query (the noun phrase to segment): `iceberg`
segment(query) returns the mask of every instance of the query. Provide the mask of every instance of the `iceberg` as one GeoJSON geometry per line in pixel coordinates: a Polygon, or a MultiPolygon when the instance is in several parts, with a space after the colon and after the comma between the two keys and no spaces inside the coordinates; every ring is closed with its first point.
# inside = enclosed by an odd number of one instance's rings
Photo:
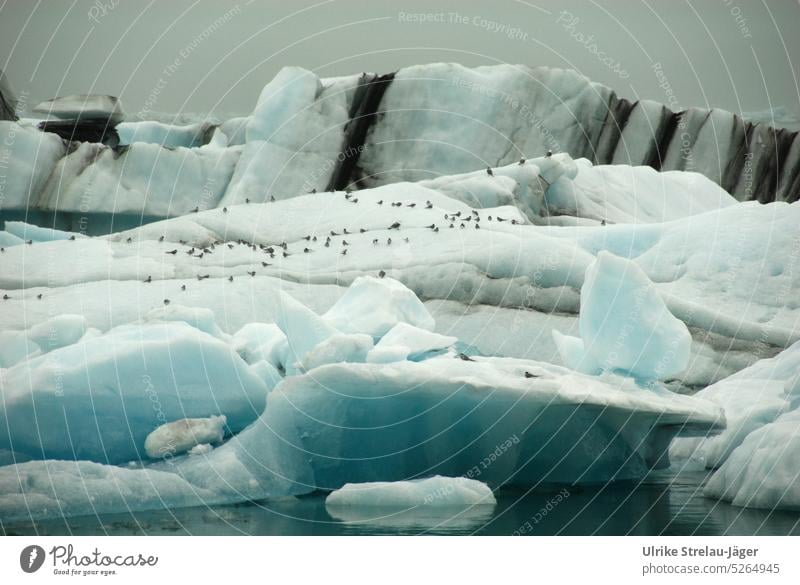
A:
{"type": "Polygon", "coordinates": [[[465,476],[494,486],[584,483],[640,478],[652,467],[668,466],[667,446],[676,433],[705,433],[725,425],[721,409],[706,401],[676,394],[657,386],[641,387],[629,379],[611,375],[597,378],[535,361],[474,357],[466,361],[449,355],[418,362],[405,361],[386,364],[337,363],[319,367],[303,375],[288,377],[270,394],[263,418],[278,434],[285,425],[297,431],[298,442],[285,441],[284,448],[310,461],[316,489],[334,490],[348,483],[405,480],[432,475],[465,476]]]}

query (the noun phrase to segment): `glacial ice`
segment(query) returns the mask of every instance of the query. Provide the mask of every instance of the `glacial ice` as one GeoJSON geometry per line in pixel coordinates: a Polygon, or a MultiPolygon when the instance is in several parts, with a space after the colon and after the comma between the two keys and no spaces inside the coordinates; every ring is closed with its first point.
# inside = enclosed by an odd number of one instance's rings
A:
{"type": "Polygon", "coordinates": [[[639,477],[650,467],[668,465],[665,450],[675,433],[705,432],[723,424],[722,412],[709,402],[675,394],[656,385],[644,388],[631,380],[611,375],[596,378],[540,362],[499,358],[472,358],[469,362],[449,355],[418,362],[405,361],[386,364],[337,363],[317,368],[303,375],[288,377],[270,394],[264,416],[267,424],[282,436],[281,428],[297,429],[298,442],[285,441],[285,449],[309,459],[317,489],[336,489],[349,482],[395,481],[430,475],[467,476],[491,484],[587,483],[639,477]]]}
{"type": "Polygon", "coordinates": [[[415,361],[433,352],[446,349],[452,346],[459,340],[455,337],[442,335],[401,322],[387,332],[367,355],[366,361],[372,363],[378,363],[394,361],[410,360],[415,361]]]}
{"type": "MultiPolygon", "coordinates": [[[[207,122],[187,125],[167,124],[155,121],[138,121],[136,122],[124,122],[117,125],[116,130],[119,135],[121,145],[128,145],[138,142],[157,144],[167,148],[176,148],[180,147],[193,148],[202,146],[210,142],[209,137],[216,126],[207,122]]],[[[228,140],[223,146],[228,146],[228,140]]]]}
{"type": "Polygon", "coordinates": [[[32,112],[65,119],[107,119],[109,124],[113,125],[123,120],[125,115],[120,102],[116,97],[96,94],[87,95],[72,95],[53,98],[40,103],[33,108],[32,112]]]}
{"type": "Polygon", "coordinates": [[[766,508],[781,507],[800,508],[800,492],[798,488],[798,406],[797,398],[800,394],[800,343],[796,343],[775,357],[762,360],[698,392],[697,397],[713,402],[724,408],[728,425],[718,436],[677,439],[670,448],[671,456],[677,465],[685,465],[687,460],[695,461],[711,469],[716,469],[705,488],[705,494],[731,501],[735,505],[766,508]]]}
{"type": "Polygon", "coordinates": [[[589,267],[581,290],[580,327],[580,339],[564,336],[557,332],[553,332],[564,362],[573,369],[587,373],[610,371],[623,373],[644,381],[666,379],[680,374],[686,367],[690,358],[691,335],[685,324],[672,315],[647,275],[633,262],[604,251],[598,254],[595,262],[589,267]]]}
{"type": "Polygon", "coordinates": [[[78,459],[115,463],[141,459],[146,436],[160,425],[176,420],[225,414],[232,432],[237,432],[256,419],[263,409],[268,391],[266,385],[226,343],[184,323],[164,322],[119,326],[102,335],[89,336],[1,371],[0,380],[4,400],[0,409],[0,417],[8,431],[0,435],[0,446],[38,458],[78,459]]]}
{"type": "MultiPolygon", "coordinates": [[[[0,435],[0,520],[232,502],[339,488],[347,483],[401,481],[373,499],[429,497],[432,486],[478,480],[489,485],[593,482],[637,477],[668,463],[667,450],[678,467],[690,457],[715,470],[705,492],[741,505],[797,507],[797,345],[768,360],[752,362],[798,342],[800,272],[794,264],[799,204],[737,204],[733,197],[765,195],[718,161],[732,157],[745,126],[722,111],[690,110],[680,118],[690,130],[696,173],[589,161],[663,163],[662,168],[688,168],[671,141],[663,162],[652,137],[676,118],[658,103],[638,101],[618,133],[609,130],[610,107],[632,106],[576,73],[540,68],[434,66],[402,69],[390,85],[359,152],[343,152],[356,102],[371,76],[324,79],[299,68],[284,69],[264,90],[251,115],[219,124],[122,123],[117,128],[128,146],[114,149],[98,144],[66,144],[56,136],[33,129],[28,121],[0,122],[8,172],[1,192],[4,210],[108,215],[110,236],[97,239],[9,220],[1,233],[0,390],[6,432],[0,435]],[[658,379],[682,389],[718,382],[692,397],[670,392],[658,379]],[[320,192],[347,179],[354,192],[320,192]],[[167,451],[171,457],[149,461],[145,455],[167,451]],[[335,173],[353,162],[349,177],[335,173]],[[168,217],[131,230],[120,228],[168,217]]],[[[756,126],[754,169],[766,169],[775,132],[756,126]]],[[[779,198],[792,197],[793,165],[788,163],[769,180],[779,198]]],[[[349,487],[330,498],[366,503],[360,489],[349,487]]],[[[794,139],[783,158],[797,160],[800,140],[794,139]]]]}
{"type": "Polygon", "coordinates": [[[327,508],[356,507],[404,508],[427,507],[463,507],[479,505],[495,505],[496,501],[491,490],[486,484],[476,480],[463,477],[449,477],[436,476],[424,479],[393,482],[378,482],[355,484],[349,483],[329,494],[325,502],[327,508]]]}
{"type": "Polygon", "coordinates": [[[592,219],[612,223],[641,223],[671,221],[736,204],[736,200],[716,184],[700,173],[671,171],[659,172],[648,166],[604,165],[592,165],[587,159],[580,159],[574,162],[578,169],[573,177],[560,177],[546,190],[545,203],[549,215],[561,215],[592,219]]]}
{"type": "Polygon", "coordinates": [[[363,276],[354,280],[345,293],[323,317],[328,322],[341,331],[352,333],[362,333],[370,335],[376,339],[382,337],[399,323],[405,323],[427,330],[433,330],[435,322],[422,303],[412,291],[399,282],[391,278],[377,278],[369,276],[363,276]]]}
{"type": "Polygon", "coordinates": [[[220,205],[231,205],[247,201],[264,202],[271,198],[282,199],[315,190],[323,191],[326,187],[341,151],[344,127],[348,120],[347,91],[335,82],[327,86],[313,73],[298,67],[284,67],[263,89],[253,113],[246,122],[244,149],[220,205]]]}
{"type": "Polygon", "coordinates": [[[163,424],[148,434],[144,443],[144,448],[147,456],[153,459],[161,459],[185,453],[200,445],[221,443],[225,433],[226,415],[204,418],[190,418],[182,419],[163,424]]]}

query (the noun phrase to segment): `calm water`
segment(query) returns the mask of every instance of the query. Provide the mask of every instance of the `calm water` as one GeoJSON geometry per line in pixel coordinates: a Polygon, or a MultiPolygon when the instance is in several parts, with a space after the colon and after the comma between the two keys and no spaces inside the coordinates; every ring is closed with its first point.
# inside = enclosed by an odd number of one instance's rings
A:
{"type": "Polygon", "coordinates": [[[541,535],[692,535],[777,535],[800,534],[800,512],[776,512],[741,509],[703,497],[701,488],[706,476],[704,472],[675,475],[662,474],[653,476],[645,482],[592,487],[554,489],[529,492],[506,489],[496,493],[498,506],[442,510],[432,513],[415,510],[326,510],[324,494],[228,506],[94,516],[3,527],[6,534],[85,535],[100,534],[127,535],[226,535],[230,534],[277,535],[369,535],[462,534],[502,535],[522,534],[541,535]]]}

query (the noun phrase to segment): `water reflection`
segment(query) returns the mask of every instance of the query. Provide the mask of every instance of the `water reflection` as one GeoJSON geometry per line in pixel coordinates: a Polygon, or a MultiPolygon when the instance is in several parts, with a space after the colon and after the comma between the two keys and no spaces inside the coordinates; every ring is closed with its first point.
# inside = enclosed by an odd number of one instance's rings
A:
{"type": "Polygon", "coordinates": [[[84,534],[147,535],[180,534],[213,535],[243,534],[272,535],[436,534],[535,535],[775,535],[800,534],[800,513],[743,509],[703,497],[702,488],[706,472],[685,472],[676,476],[655,474],[643,482],[581,487],[561,486],[533,491],[504,489],[496,493],[497,505],[434,510],[414,509],[402,510],[339,508],[325,508],[325,494],[224,506],[95,516],[13,525],[0,525],[0,532],[7,534],[80,535],[84,534]]]}
{"type": "Polygon", "coordinates": [[[331,517],[344,523],[349,534],[419,534],[429,532],[440,534],[467,534],[486,526],[493,516],[495,506],[490,504],[464,507],[416,508],[403,509],[374,507],[341,507],[325,505],[331,517]]]}

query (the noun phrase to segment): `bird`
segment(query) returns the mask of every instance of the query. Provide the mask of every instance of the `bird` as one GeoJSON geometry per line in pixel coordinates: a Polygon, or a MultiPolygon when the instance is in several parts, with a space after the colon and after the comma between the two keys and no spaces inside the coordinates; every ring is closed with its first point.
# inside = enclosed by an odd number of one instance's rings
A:
{"type": "Polygon", "coordinates": [[[463,361],[467,361],[474,362],[475,360],[471,358],[463,352],[459,352],[456,356],[458,358],[462,360],[463,361]]]}
{"type": "Polygon", "coordinates": [[[143,281],[146,283],[151,283],[152,279],[152,278],[149,274],[146,279],[143,281]]]}
{"type": "Polygon", "coordinates": [[[129,236],[126,240],[126,243],[130,243],[132,242],[132,238],[130,237],[129,236]]]}
{"type": "MultiPolygon", "coordinates": [[[[69,238],[70,241],[74,241],[76,240],[76,236],[75,235],[71,235],[69,238]]],[[[163,236],[162,237],[163,239],[163,236]]]]}
{"type": "Polygon", "coordinates": [[[343,256],[347,254],[347,249],[345,249],[341,252],[341,256],[342,254],[343,256]]]}
{"type": "Polygon", "coordinates": [[[251,277],[255,277],[256,273],[255,271],[248,271],[248,273],[251,277]]]}
{"type": "Polygon", "coordinates": [[[11,298],[8,294],[4,294],[3,296],[3,300],[10,300],[11,298]]]}
{"type": "Polygon", "coordinates": [[[391,237],[390,239],[389,237],[387,240],[387,245],[391,245],[392,241],[391,237]]]}
{"type": "Polygon", "coordinates": [[[43,295],[41,294],[43,293],[39,293],[38,295],[37,293],[37,299],[41,300],[43,295]]]}
{"type": "Polygon", "coordinates": [[[330,242],[329,240],[325,242],[324,247],[328,248],[329,246],[330,248],[330,242]]]}
{"type": "Polygon", "coordinates": [[[275,198],[274,196],[270,196],[270,202],[275,202],[275,198]]]}
{"type": "Polygon", "coordinates": [[[229,276],[228,280],[230,281],[228,282],[233,282],[233,278],[234,279],[232,275],[230,276],[229,276]]]}
{"type": "Polygon", "coordinates": [[[181,291],[185,291],[186,289],[186,285],[184,284],[182,285],[181,286],[181,291]]]}
{"type": "Polygon", "coordinates": [[[227,213],[228,211],[227,207],[223,207],[223,213],[227,213]]]}
{"type": "Polygon", "coordinates": [[[377,203],[377,205],[381,205],[383,204],[383,200],[379,200],[377,203]]]}
{"type": "Polygon", "coordinates": [[[173,249],[173,250],[164,252],[167,254],[176,255],[178,251],[177,249],[173,249]]]}
{"type": "Polygon", "coordinates": [[[229,249],[233,249],[234,245],[229,243],[228,242],[227,246],[229,249]]]}
{"type": "Polygon", "coordinates": [[[270,264],[266,262],[261,262],[262,267],[266,267],[270,266],[270,264]]]}
{"type": "Polygon", "coordinates": [[[602,221],[601,219],[601,224],[599,225],[604,226],[606,225],[606,221],[604,218],[602,221]]]}
{"type": "Polygon", "coordinates": [[[393,229],[397,230],[399,229],[401,225],[400,222],[395,221],[391,226],[390,225],[388,229],[393,229]]]}
{"type": "MultiPolygon", "coordinates": [[[[165,236],[163,235],[161,236],[160,236],[158,240],[159,242],[163,242],[165,238],[165,236]]],[[[74,239],[74,236],[71,238],[74,239]]]]}
{"type": "Polygon", "coordinates": [[[531,373],[527,371],[524,372],[524,377],[527,378],[537,378],[540,376],[531,373]]]}
{"type": "Polygon", "coordinates": [[[548,150],[546,153],[545,157],[548,158],[549,158],[553,155],[552,150],[548,150]]]}
{"type": "Polygon", "coordinates": [[[344,246],[348,246],[349,244],[346,240],[342,240],[342,245],[344,246]]]}
{"type": "Polygon", "coordinates": [[[310,235],[306,235],[308,236],[305,236],[301,239],[307,240],[305,241],[310,241],[311,237],[310,235]]]}
{"type": "Polygon", "coordinates": [[[366,229],[362,228],[360,228],[359,232],[363,234],[364,233],[367,231],[366,229]]]}
{"type": "Polygon", "coordinates": [[[330,232],[330,236],[338,236],[341,235],[335,232],[335,231],[331,230],[330,232]]]}
{"type": "Polygon", "coordinates": [[[283,253],[283,257],[285,258],[291,255],[289,253],[284,251],[283,253]]]}
{"type": "Polygon", "coordinates": [[[432,224],[428,226],[425,226],[429,229],[434,229],[436,227],[435,224],[432,224]]]}
{"type": "Polygon", "coordinates": [[[306,247],[303,251],[305,252],[303,253],[310,253],[311,251],[312,250],[306,247]]]}
{"type": "Polygon", "coordinates": [[[433,231],[436,233],[440,232],[439,231],[439,227],[434,227],[433,231]]]}
{"type": "Polygon", "coordinates": [[[168,305],[170,304],[170,300],[168,299],[164,299],[163,303],[164,305],[168,305]]]}
{"type": "Polygon", "coordinates": [[[379,278],[384,278],[386,274],[387,273],[383,270],[380,270],[378,274],[379,278]]]}
{"type": "Polygon", "coordinates": [[[489,176],[494,176],[491,167],[487,167],[486,171],[489,176]]]}
{"type": "Polygon", "coordinates": [[[196,206],[193,210],[192,209],[193,213],[198,213],[199,211],[199,206],[196,206]]]}
{"type": "Polygon", "coordinates": [[[525,158],[521,158],[519,161],[519,165],[524,165],[526,161],[526,159],[525,158]]]}
{"type": "Polygon", "coordinates": [[[348,228],[344,228],[343,230],[343,234],[348,235],[351,233],[346,229],[348,228]]]}
{"type": "Polygon", "coordinates": [[[416,203],[411,203],[406,206],[413,209],[416,205],[416,203]]]}
{"type": "Polygon", "coordinates": [[[374,244],[372,245],[376,245],[380,242],[379,241],[376,237],[375,239],[373,239],[372,243],[374,244]]]}

